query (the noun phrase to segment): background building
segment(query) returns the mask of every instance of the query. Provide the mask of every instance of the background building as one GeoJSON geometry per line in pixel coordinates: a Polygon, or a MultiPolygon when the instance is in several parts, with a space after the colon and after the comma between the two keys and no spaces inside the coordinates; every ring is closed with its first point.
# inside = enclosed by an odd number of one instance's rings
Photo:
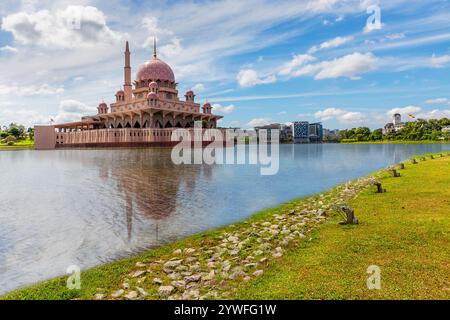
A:
{"type": "Polygon", "coordinates": [[[293,139],[294,143],[319,143],[323,141],[323,127],[321,123],[310,123],[306,121],[298,121],[293,123],[292,128],[293,126],[293,139]]]}
{"type": "Polygon", "coordinates": [[[388,123],[384,126],[383,130],[383,134],[391,133],[392,132],[396,132],[402,129],[406,124],[405,122],[402,122],[402,119],[401,114],[397,113],[393,115],[393,121],[392,123],[388,123]]]}
{"type": "Polygon", "coordinates": [[[270,124],[268,125],[255,127],[254,129],[258,135],[259,130],[263,129],[267,130],[268,134],[268,139],[272,138],[271,137],[271,130],[279,130],[279,136],[280,142],[287,142],[292,141],[292,127],[293,126],[284,124],[274,123],[275,124],[270,124]]]}
{"type": "Polygon", "coordinates": [[[323,140],[323,127],[321,123],[313,123],[309,124],[309,137],[310,143],[321,143],[323,140]]]}
{"type": "Polygon", "coordinates": [[[297,121],[292,124],[293,129],[293,139],[294,143],[309,143],[309,122],[305,121],[297,121]]]}

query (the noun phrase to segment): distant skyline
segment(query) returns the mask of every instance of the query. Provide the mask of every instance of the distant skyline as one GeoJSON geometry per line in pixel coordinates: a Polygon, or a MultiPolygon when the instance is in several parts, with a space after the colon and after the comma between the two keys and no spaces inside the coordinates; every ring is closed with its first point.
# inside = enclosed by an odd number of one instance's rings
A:
{"type": "Polygon", "coordinates": [[[126,40],[131,43],[133,79],[140,64],[151,58],[153,37],[157,37],[159,57],[173,67],[181,98],[188,89],[195,90],[197,102],[203,103],[207,99],[214,107],[213,112],[226,116],[218,125],[247,128],[275,122],[282,123],[297,121],[323,122],[325,128],[334,129],[367,126],[372,129],[382,127],[398,111],[406,121],[408,113],[424,119],[450,117],[450,1],[442,0],[413,1],[407,0],[374,1],[368,0],[242,1],[130,1],[2,0],[0,4],[0,125],[18,122],[27,125],[49,122],[51,118],[58,122],[77,120],[84,115],[95,114],[97,105],[102,101],[113,103],[115,93],[123,84],[123,53],[126,40]],[[368,30],[366,21],[373,15],[373,4],[381,9],[381,23],[378,28],[368,30]]]}

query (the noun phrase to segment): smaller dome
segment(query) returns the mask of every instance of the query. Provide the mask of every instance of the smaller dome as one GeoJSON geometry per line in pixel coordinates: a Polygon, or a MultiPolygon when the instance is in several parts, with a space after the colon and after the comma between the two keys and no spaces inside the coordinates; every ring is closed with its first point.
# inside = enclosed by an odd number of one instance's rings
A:
{"type": "Polygon", "coordinates": [[[158,97],[156,93],[152,92],[151,92],[147,95],[147,99],[152,100],[150,99],[156,100],[158,97]]]}
{"type": "Polygon", "coordinates": [[[124,95],[125,94],[123,90],[118,90],[120,91],[117,91],[116,95],[124,95]]]}
{"type": "Polygon", "coordinates": [[[211,104],[209,102],[205,102],[203,106],[203,107],[207,108],[211,108],[211,104]]]}
{"type": "Polygon", "coordinates": [[[99,104],[99,108],[108,108],[107,104],[104,102],[103,102],[99,104]]]}
{"type": "Polygon", "coordinates": [[[190,91],[187,91],[185,95],[187,96],[191,96],[195,94],[194,93],[192,90],[188,90],[190,91]]]}
{"type": "Polygon", "coordinates": [[[158,88],[159,87],[157,83],[158,82],[153,81],[149,84],[149,88],[158,88]]]}

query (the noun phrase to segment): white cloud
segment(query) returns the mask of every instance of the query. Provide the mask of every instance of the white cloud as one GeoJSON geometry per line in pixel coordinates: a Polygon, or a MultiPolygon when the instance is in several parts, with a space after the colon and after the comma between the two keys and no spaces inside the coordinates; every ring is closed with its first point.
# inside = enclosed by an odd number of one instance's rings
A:
{"type": "Polygon", "coordinates": [[[315,64],[307,64],[297,69],[291,70],[291,76],[295,77],[307,75],[313,76],[316,80],[346,77],[355,80],[360,78],[359,75],[376,69],[378,60],[372,53],[366,53],[364,54],[356,52],[355,53],[331,60],[319,62],[315,64]]]}
{"type": "Polygon", "coordinates": [[[390,110],[386,113],[389,117],[391,117],[396,113],[400,113],[398,114],[405,115],[414,114],[422,110],[421,107],[415,106],[407,106],[405,107],[400,107],[394,108],[390,110]]]}
{"type": "Polygon", "coordinates": [[[277,113],[279,115],[285,115],[288,113],[286,111],[282,111],[277,113]]]}
{"type": "Polygon", "coordinates": [[[204,91],[205,89],[204,85],[202,83],[199,83],[195,84],[192,88],[192,90],[196,93],[200,93],[204,91]]]}
{"type": "Polygon", "coordinates": [[[273,75],[269,75],[265,77],[259,77],[257,72],[255,70],[251,69],[244,69],[239,72],[237,76],[237,80],[240,86],[243,87],[251,87],[256,85],[272,83],[276,81],[276,77],[273,75]]]}
{"type": "Polygon", "coordinates": [[[256,119],[252,119],[247,125],[250,127],[255,127],[269,125],[271,123],[271,119],[269,118],[254,118],[256,119]]]}
{"type": "Polygon", "coordinates": [[[66,122],[79,121],[82,116],[91,115],[96,113],[96,108],[90,107],[83,103],[76,100],[64,100],[60,102],[59,109],[59,113],[53,118],[56,123],[62,123],[66,122]]]}
{"type": "Polygon", "coordinates": [[[306,64],[315,60],[316,60],[316,58],[310,55],[306,54],[300,54],[298,55],[294,55],[291,61],[288,62],[283,65],[280,69],[279,74],[284,76],[292,74],[296,68],[298,68],[306,64]]]}
{"type": "Polygon", "coordinates": [[[322,43],[318,46],[314,46],[309,49],[308,53],[313,54],[317,52],[318,51],[326,49],[336,48],[340,46],[353,40],[353,36],[341,37],[339,36],[331,40],[322,43]]]}
{"type": "Polygon", "coordinates": [[[14,106],[6,105],[2,104],[0,107],[0,125],[6,125],[10,123],[17,123],[25,125],[30,127],[36,124],[40,124],[49,123],[50,118],[37,111],[24,108],[23,107],[19,109],[14,106]]]}
{"type": "Polygon", "coordinates": [[[0,85],[0,96],[4,95],[7,96],[23,96],[21,97],[30,96],[48,96],[60,94],[64,92],[64,87],[52,87],[47,84],[44,84],[40,86],[20,86],[16,84],[10,85],[0,85]]]}
{"type": "Polygon", "coordinates": [[[221,113],[228,114],[234,111],[235,110],[235,106],[233,105],[223,106],[219,104],[213,104],[212,106],[213,110],[212,108],[213,113],[221,113]]]}
{"type": "Polygon", "coordinates": [[[394,33],[396,34],[392,34],[386,35],[386,38],[389,40],[394,40],[401,39],[405,38],[405,34],[403,33],[394,33]]]}
{"type": "Polygon", "coordinates": [[[1,29],[12,33],[16,41],[24,45],[31,44],[45,47],[62,48],[87,47],[96,46],[102,43],[114,43],[121,39],[120,35],[109,28],[106,23],[106,18],[103,12],[92,6],[68,6],[66,9],[53,11],[43,10],[31,13],[22,12],[11,14],[3,18],[1,29]]]}
{"type": "Polygon", "coordinates": [[[434,109],[430,111],[424,110],[421,107],[417,106],[405,106],[407,107],[396,108],[389,110],[386,114],[390,117],[394,116],[393,115],[393,114],[398,113],[402,115],[402,116],[406,116],[410,114],[414,115],[417,120],[419,118],[424,119],[431,119],[450,118],[450,109],[434,109]]]}
{"type": "Polygon", "coordinates": [[[438,68],[445,67],[446,65],[450,63],[450,55],[448,55],[436,56],[434,53],[431,58],[431,62],[432,66],[438,68]]]}
{"type": "Polygon", "coordinates": [[[312,11],[315,12],[320,12],[331,11],[339,1],[340,0],[309,0],[308,3],[307,9],[312,11]]]}
{"type": "Polygon", "coordinates": [[[433,119],[450,118],[450,109],[433,109],[435,110],[427,111],[423,111],[417,114],[416,116],[417,118],[428,119],[433,119]]]}
{"type": "Polygon", "coordinates": [[[8,45],[6,46],[0,47],[0,50],[1,52],[16,53],[18,52],[18,49],[14,47],[8,45]]]}
{"type": "Polygon", "coordinates": [[[335,119],[341,123],[352,124],[360,123],[365,119],[364,115],[360,112],[356,112],[348,111],[343,109],[335,108],[327,108],[327,109],[319,111],[314,114],[314,117],[320,119],[321,121],[325,121],[335,119]]]}
{"type": "Polygon", "coordinates": [[[426,104],[446,104],[450,101],[446,98],[436,98],[434,99],[430,99],[425,101],[426,104]]]}

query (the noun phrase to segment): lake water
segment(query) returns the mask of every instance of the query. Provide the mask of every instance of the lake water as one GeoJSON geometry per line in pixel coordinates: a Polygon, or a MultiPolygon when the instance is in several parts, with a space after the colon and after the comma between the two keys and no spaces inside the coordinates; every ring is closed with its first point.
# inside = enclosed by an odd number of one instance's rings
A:
{"type": "Polygon", "coordinates": [[[278,174],[271,176],[260,176],[260,167],[253,165],[191,165],[177,166],[171,163],[170,149],[111,149],[97,150],[5,151],[0,153],[0,293],[28,284],[63,274],[71,264],[86,268],[129,255],[209,229],[241,220],[257,211],[297,197],[324,191],[335,185],[369,173],[417,154],[450,150],[450,144],[436,144],[348,145],[325,144],[321,145],[280,145],[280,168],[278,174]]]}

